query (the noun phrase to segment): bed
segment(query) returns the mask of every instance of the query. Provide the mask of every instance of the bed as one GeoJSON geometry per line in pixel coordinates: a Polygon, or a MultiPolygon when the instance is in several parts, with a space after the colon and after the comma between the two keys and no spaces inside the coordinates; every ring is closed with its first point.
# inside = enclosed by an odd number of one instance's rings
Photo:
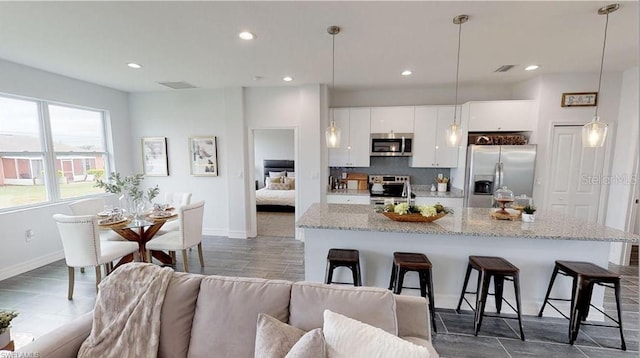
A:
{"type": "MultiPolygon", "coordinates": [[[[272,212],[295,212],[295,189],[291,190],[274,190],[270,189],[266,187],[256,190],[256,210],[259,212],[263,212],[267,211],[272,212]]],[[[263,160],[263,179],[266,180],[269,176],[270,172],[286,173],[285,176],[291,179],[295,182],[295,172],[294,161],[290,160],[263,160]]]]}

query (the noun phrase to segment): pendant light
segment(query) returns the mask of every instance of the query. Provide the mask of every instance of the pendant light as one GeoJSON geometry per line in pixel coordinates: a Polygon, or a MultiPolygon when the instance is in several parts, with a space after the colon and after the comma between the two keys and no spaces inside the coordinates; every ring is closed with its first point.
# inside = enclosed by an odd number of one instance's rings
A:
{"type": "MultiPolygon", "coordinates": [[[[331,113],[331,119],[329,127],[326,129],[325,134],[326,144],[328,148],[338,148],[340,145],[340,129],[336,126],[333,111],[331,113]]],[[[333,91],[335,84],[335,36],[340,33],[340,27],[336,26],[330,26],[327,31],[332,37],[332,83],[331,88],[333,91]]]]}
{"type": "Polygon", "coordinates": [[[462,134],[461,127],[457,119],[458,96],[459,78],[460,57],[461,41],[461,30],[462,24],[468,21],[469,15],[459,15],[453,18],[453,23],[459,26],[457,55],[456,76],[455,92],[454,115],[453,122],[446,131],[446,142],[447,146],[451,147],[455,147],[460,145],[462,134]]]}
{"type": "MultiPolygon", "coordinates": [[[[600,117],[598,115],[598,108],[596,100],[595,113],[592,121],[584,125],[582,131],[582,141],[583,147],[603,147],[607,134],[608,124],[600,121],[600,117]]],[[[598,9],[598,15],[606,15],[604,35],[598,85],[597,95],[600,96],[600,93],[602,77],[604,60],[606,44],[609,14],[619,9],[619,4],[611,4],[598,9]]]]}

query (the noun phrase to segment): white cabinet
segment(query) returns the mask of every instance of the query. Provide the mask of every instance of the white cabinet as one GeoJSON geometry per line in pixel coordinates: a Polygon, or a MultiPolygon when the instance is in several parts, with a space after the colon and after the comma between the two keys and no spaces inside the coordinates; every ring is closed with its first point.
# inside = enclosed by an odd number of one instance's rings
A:
{"type": "Polygon", "coordinates": [[[414,133],[414,107],[373,107],[371,110],[371,133],[388,133],[392,131],[395,133],[414,133]]]}
{"type": "Polygon", "coordinates": [[[363,204],[370,205],[370,197],[366,195],[326,195],[326,202],[330,204],[363,204]]]}
{"type": "Polygon", "coordinates": [[[537,124],[536,108],[534,101],[526,100],[514,100],[510,101],[497,101],[475,102],[469,102],[469,132],[485,132],[508,131],[535,131],[537,124]]]}
{"type": "MultiPolygon", "coordinates": [[[[413,154],[410,161],[410,167],[439,167],[450,168],[458,166],[458,159],[459,147],[448,147],[446,143],[446,132],[453,120],[454,116],[454,106],[420,106],[415,108],[415,121],[414,125],[413,154]]],[[[458,118],[460,118],[460,107],[458,107],[458,118]]]]}
{"type": "Polygon", "coordinates": [[[329,148],[329,166],[338,167],[370,167],[370,108],[341,108],[339,109],[332,109],[333,115],[336,125],[340,130],[340,148],[329,148]]]}
{"type": "Polygon", "coordinates": [[[438,203],[448,208],[463,208],[463,198],[438,197],[415,197],[415,205],[434,205],[438,203]]]}

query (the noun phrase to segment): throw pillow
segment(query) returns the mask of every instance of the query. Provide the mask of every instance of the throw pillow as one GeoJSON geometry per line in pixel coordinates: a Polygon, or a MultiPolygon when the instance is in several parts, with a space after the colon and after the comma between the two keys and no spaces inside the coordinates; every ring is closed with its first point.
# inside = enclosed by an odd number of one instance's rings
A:
{"type": "Polygon", "coordinates": [[[254,358],[325,358],[325,344],[321,329],[315,329],[306,333],[299,329],[261,312],[258,316],[256,331],[255,352],[254,358]]]}
{"type": "Polygon", "coordinates": [[[269,177],[274,178],[279,177],[283,177],[287,174],[286,173],[285,171],[277,172],[269,171],[269,177]]]}
{"type": "Polygon", "coordinates": [[[429,352],[426,347],[422,347],[391,334],[380,329],[342,315],[335,313],[329,310],[324,310],[324,319],[323,330],[326,343],[328,358],[341,358],[345,357],[356,358],[391,357],[418,358],[429,358],[429,352]]]}
{"type": "Polygon", "coordinates": [[[284,179],[284,183],[287,184],[289,184],[290,188],[290,190],[294,190],[295,188],[295,178],[289,177],[285,177],[284,179]]]}
{"type": "Polygon", "coordinates": [[[270,183],[283,183],[283,177],[266,177],[265,180],[265,187],[268,187],[270,183]]]}
{"type": "Polygon", "coordinates": [[[268,188],[270,190],[290,190],[290,185],[287,183],[269,183],[268,188]]]}

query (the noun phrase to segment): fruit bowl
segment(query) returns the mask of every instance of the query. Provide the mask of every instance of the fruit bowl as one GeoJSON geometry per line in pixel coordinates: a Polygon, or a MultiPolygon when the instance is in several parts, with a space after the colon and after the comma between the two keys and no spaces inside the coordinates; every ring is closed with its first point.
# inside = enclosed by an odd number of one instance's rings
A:
{"type": "Polygon", "coordinates": [[[432,216],[423,216],[422,214],[418,213],[405,214],[401,215],[396,213],[390,212],[383,212],[382,214],[394,221],[405,222],[431,222],[441,218],[447,215],[445,211],[432,216]]]}

